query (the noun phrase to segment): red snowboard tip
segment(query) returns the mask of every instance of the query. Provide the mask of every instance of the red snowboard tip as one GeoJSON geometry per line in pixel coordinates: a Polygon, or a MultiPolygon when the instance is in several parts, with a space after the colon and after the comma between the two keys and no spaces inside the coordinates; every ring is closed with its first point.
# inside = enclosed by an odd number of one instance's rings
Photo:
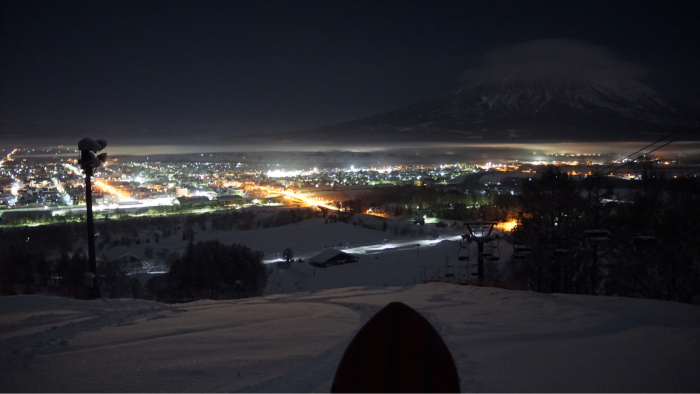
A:
{"type": "Polygon", "coordinates": [[[382,309],[366,323],[350,343],[341,360],[332,385],[331,392],[460,392],[458,375],[452,356],[439,334],[427,320],[412,308],[400,302],[392,302],[382,309]]]}

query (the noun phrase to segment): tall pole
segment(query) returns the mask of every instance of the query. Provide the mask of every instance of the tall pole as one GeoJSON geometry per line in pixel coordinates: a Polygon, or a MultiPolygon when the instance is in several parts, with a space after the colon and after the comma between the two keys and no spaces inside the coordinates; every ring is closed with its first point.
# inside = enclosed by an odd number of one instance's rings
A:
{"type": "Polygon", "coordinates": [[[490,222],[479,221],[475,222],[469,222],[465,223],[470,233],[469,240],[477,242],[477,276],[479,285],[483,285],[484,279],[484,258],[492,258],[493,254],[484,255],[484,243],[488,241],[490,242],[494,239],[491,235],[494,226],[498,222],[490,222]],[[488,233],[484,234],[486,228],[488,228],[488,233]],[[480,232],[477,237],[477,228],[480,232]],[[472,230],[472,225],[475,226],[472,230]]]}
{"type": "Polygon", "coordinates": [[[92,201],[91,178],[94,173],[94,168],[98,167],[106,161],[107,152],[97,155],[94,154],[106,148],[108,142],[102,139],[94,140],[88,138],[84,138],[77,143],[80,151],[80,158],[79,162],[85,174],[86,200],[86,207],[88,254],[89,262],[88,271],[86,274],[86,287],[92,287],[93,292],[91,297],[100,297],[100,292],[96,274],[95,238],[92,207],[92,201]]]}
{"type": "Polygon", "coordinates": [[[477,247],[477,252],[478,260],[477,258],[478,268],[478,279],[479,285],[483,285],[484,277],[484,263],[482,253],[483,255],[484,240],[482,239],[478,239],[477,241],[478,249],[477,247]]]}
{"type": "Polygon", "coordinates": [[[541,231],[538,235],[538,250],[539,256],[537,257],[541,260],[540,261],[538,265],[537,282],[537,292],[541,292],[542,269],[542,235],[541,231]]]}
{"type": "Polygon", "coordinates": [[[593,245],[593,258],[591,274],[591,285],[590,283],[591,289],[591,295],[596,295],[595,289],[596,285],[596,281],[597,261],[597,245],[595,242],[593,245]]]}
{"type": "Polygon", "coordinates": [[[93,174],[93,169],[87,165],[84,169],[86,176],[85,180],[86,192],[87,227],[87,232],[89,260],[89,272],[96,275],[95,239],[94,238],[95,234],[94,229],[92,205],[91,181],[91,177],[93,174]]]}

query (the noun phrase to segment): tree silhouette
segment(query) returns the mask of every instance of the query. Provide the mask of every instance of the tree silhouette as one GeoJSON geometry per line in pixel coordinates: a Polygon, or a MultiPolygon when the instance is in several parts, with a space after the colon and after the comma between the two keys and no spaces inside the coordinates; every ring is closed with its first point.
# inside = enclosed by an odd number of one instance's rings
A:
{"type": "Polygon", "coordinates": [[[185,253],[181,258],[174,261],[165,281],[169,287],[169,291],[173,297],[200,299],[204,298],[219,299],[227,299],[260,295],[264,289],[267,282],[267,271],[262,262],[261,255],[242,245],[225,245],[217,240],[211,241],[201,241],[196,244],[190,243],[185,253]]]}

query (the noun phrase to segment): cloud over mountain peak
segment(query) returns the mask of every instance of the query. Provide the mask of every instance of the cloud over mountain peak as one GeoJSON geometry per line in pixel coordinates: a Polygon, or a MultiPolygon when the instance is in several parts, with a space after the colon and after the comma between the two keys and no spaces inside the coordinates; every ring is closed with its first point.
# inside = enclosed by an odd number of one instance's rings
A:
{"type": "Polygon", "coordinates": [[[481,66],[467,71],[463,75],[466,80],[480,80],[489,82],[508,81],[520,81],[527,82],[535,80],[556,81],[568,81],[576,83],[611,82],[620,82],[636,80],[643,77],[647,72],[647,68],[621,59],[605,47],[595,45],[573,40],[559,39],[544,39],[526,42],[511,46],[495,49],[484,56],[481,66]]]}

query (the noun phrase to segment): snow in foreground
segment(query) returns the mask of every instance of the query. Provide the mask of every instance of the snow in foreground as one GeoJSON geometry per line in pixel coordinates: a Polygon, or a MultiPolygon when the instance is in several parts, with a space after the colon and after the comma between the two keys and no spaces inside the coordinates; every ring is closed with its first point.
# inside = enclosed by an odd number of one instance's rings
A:
{"type": "Polygon", "coordinates": [[[174,306],[139,300],[100,300],[86,301],[40,296],[0,297],[0,385],[2,391],[101,392],[180,392],[231,391],[262,392],[329,391],[336,366],[351,337],[372,314],[391,301],[402,301],[422,312],[442,335],[457,364],[463,391],[496,392],[642,392],[699,391],[700,379],[700,310],[697,306],[649,300],[536,293],[435,283],[401,287],[358,287],[271,295],[267,297],[233,301],[202,301],[174,306]]]}

